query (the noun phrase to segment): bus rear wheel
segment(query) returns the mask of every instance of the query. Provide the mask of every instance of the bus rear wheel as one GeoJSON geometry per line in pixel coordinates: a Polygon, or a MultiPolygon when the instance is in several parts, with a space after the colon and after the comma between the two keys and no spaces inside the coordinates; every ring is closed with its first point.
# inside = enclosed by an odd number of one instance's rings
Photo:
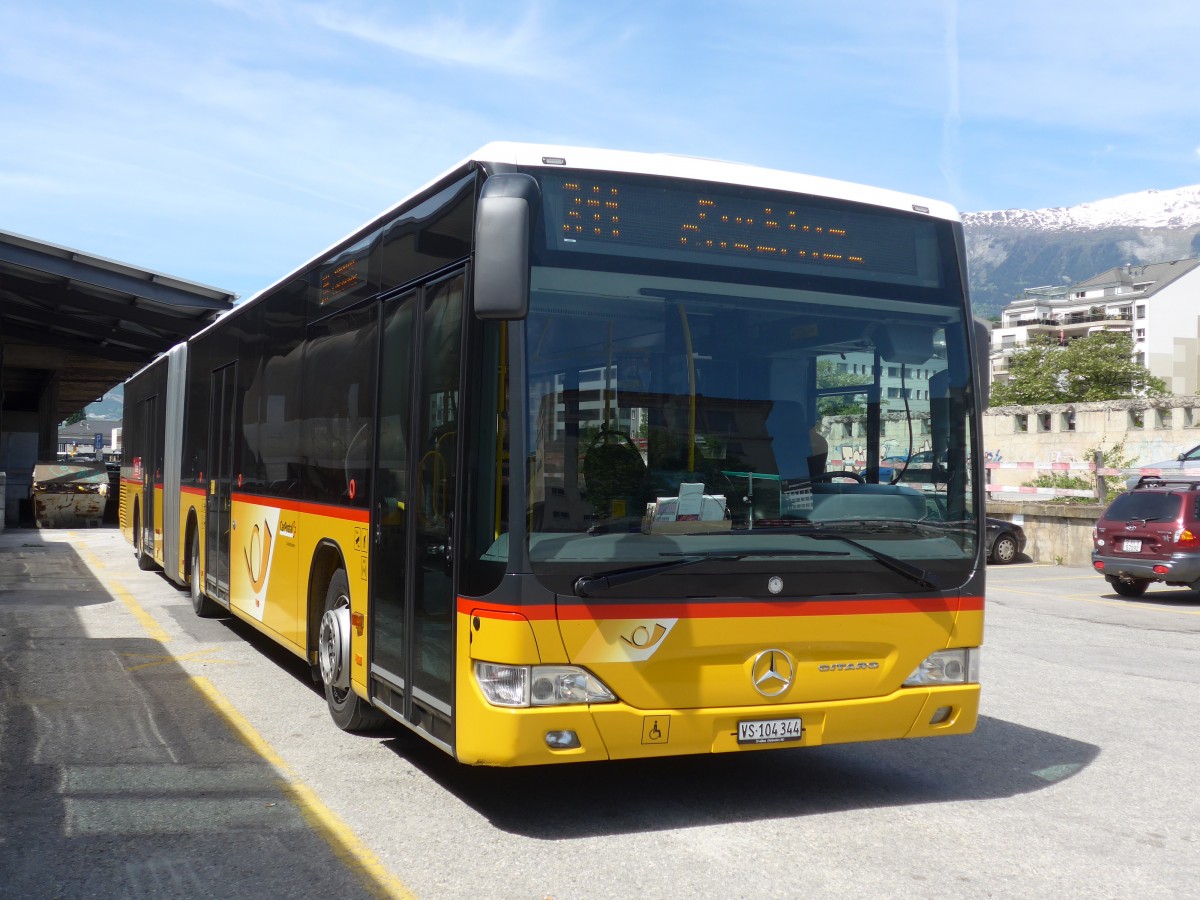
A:
{"type": "Polygon", "coordinates": [[[350,683],[351,652],[350,647],[351,620],[348,580],[344,570],[340,569],[334,573],[326,592],[325,603],[318,634],[318,660],[327,702],[331,716],[340,729],[350,732],[377,729],[387,721],[387,717],[372,707],[354,692],[350,683]]]}
{"type": "Polygon", "coordinates": [[[148,554],[144,551],[144,545],[140,519],[140,512],[135,512],[133,526],[134,548],[135,556],[139,570],[149,571],[154,569],[156,564],[152,556],[148,554]]]}

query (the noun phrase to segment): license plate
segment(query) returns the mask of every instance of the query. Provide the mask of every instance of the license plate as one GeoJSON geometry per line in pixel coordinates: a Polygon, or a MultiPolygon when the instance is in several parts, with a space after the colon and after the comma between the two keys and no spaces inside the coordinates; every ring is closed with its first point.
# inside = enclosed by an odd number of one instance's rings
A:
{"type": "Polygon", "coordinates": [[[801,718],[788,718],[784,719],[749,721],[739,721],[738,726],[738,744],[755,744],[774,743],[801,740],[803,731],[801,718]]]}
{"type": "Polygon", "coordinates": [[[1126,552],[1140,552],[1142,548],[1142,541],[1139,539],[1136,540],[1132,539],[1125,539],[1123,545],[1123,550],[1126,552]]]}

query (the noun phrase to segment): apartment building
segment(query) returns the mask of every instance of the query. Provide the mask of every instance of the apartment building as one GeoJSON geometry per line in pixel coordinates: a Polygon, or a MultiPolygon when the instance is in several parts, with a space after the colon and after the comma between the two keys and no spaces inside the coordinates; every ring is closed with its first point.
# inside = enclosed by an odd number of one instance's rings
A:
{"type": "Polygon", "coordinates": [[[993,328],[991,339],[991,380],[1000,382],[1008,378],[1008,362],[1014,352],[1036,335],[1045,335],[1062,343],[1100,331],[1122,331],[1132,335],[1135,358],[1166,383],[1169,390],[1176,395],[1200,394],[1200,270],[1200,259],[1190,258],[1167,262],[1117,267],[1075,284],[1027,289],[1022,296],[1003,309],[1001,322],[993,328]]]}

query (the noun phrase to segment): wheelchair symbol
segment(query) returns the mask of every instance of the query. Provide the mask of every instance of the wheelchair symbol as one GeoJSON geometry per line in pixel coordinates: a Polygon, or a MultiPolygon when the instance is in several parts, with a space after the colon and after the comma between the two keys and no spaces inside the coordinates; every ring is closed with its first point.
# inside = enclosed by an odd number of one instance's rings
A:
{"type": "Polygon", "coordinates": [[[643,724],[642,744],[668,744],[670,720],[669,716],[645,717],[643,724]]]}

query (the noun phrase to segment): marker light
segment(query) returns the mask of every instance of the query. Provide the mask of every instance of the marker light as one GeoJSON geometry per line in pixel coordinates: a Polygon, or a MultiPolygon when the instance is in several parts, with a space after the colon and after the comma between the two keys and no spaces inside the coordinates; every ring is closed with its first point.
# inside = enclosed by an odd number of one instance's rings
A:
{"type": "Polygon", "coordinates": [[[536,666],[518,666],[480,662],[473,664],[476,679],[486,699],[493,705],[509,707],[547,706],[614,702],[617,698],[602,682],[589,672],[579,667],[562,665],[536,666]]]}
{"type": "Polygon", "coordinates": [[[962,648],[958,649],[937,651],[924,660],[904,682],[904,686],[928,686],[932,685],[978,683],[979,679],[980,653],[978,648],[962,648]]]}

